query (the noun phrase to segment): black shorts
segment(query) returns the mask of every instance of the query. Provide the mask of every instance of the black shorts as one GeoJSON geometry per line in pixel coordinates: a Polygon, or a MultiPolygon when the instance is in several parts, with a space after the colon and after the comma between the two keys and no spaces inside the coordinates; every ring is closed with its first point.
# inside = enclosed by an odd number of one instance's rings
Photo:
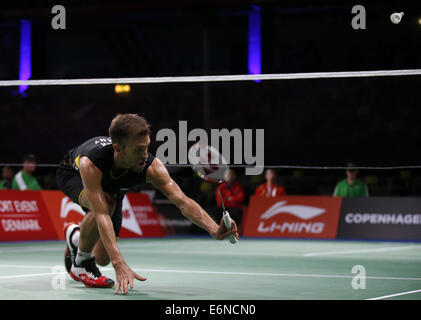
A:
{"type": "MultiPolygon", "coordinates": [[[[91,212],[89,209],[82,206],[79,201],[84,189],[82,181],[80,174],[71,167],[65,166],[61,164],[60,165],[56,172],[56,181],[59,189],[75,203],[81,206],[81,207],[85,213],[91,212]]],[[[119,235],[122,223],[122,208],[123,196],[119,195],[114,195],[110,194],[116,201],[116,207],[112,217],[111,218],[113,225],[116,237],[120,236],[119,235]]]]}

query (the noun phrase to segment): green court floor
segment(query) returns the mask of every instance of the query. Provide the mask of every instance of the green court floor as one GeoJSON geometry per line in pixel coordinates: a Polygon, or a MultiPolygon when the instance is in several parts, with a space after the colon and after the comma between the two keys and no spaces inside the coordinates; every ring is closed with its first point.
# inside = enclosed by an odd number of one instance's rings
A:
{"type": "MultiPolygon", "coordinates": [[[[64,272],[63,261],[65,242],[61,241],[8,243],[0,244],[0,299],[114,299],[118,300],[141,299],[211,300],[232,299],[268,300],[275,299],[382,299],[386,300],[399,299],[421,299],[421,243],[340,241],[270,240],[242,239],[233,246],[227,241],[216,241],[209,238],[165,238],[160,239],[141,239],[119,240],[119,246],[128,264],[141,275],[149,279],[144,282],[136,282],[134,288],[125,296],[114,294],[114,289],[98,289],[86,288],[79,282],[75,282],[64,272]]],[[[106,276],[116,279],[111,265],[101,269],[106,276]]]]}

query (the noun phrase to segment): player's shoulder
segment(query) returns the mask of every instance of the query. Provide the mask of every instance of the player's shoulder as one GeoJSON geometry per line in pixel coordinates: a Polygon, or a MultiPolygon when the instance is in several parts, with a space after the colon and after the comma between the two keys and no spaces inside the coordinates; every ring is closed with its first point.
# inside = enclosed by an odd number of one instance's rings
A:
{"type": "Polygon", "coordinates": [[[150,161],[150,165],[146,168],[146,181],[149,183],[157,183],[166,181],[171,178],[170,177],[169,173],[165,165],[158,157],[153,156],[148,159],[148,161],[150,161]]]}
{"type": "Polygon", "coordinates": [[[151,174],[158,174],[162,173],[163,170],[167,172],[168,172],[165,165],[159,158],[148,152],[148,157],[146,167],[146,171],[148,175],[151,174]]]}
{"type": "Polygon", "coordinates": [[[111,138],[104,136],[98,136],[90,139],[84,142],[81,146],[81,153],[86,153],[87,155],[98,154],[102,154],[106,155],[112,152],[113,148],[111,140],[111,138]]]}
{"type": "Polygon", "coordinates": [[[75,155],[76,158],[81,158],[85,157],[89,159],[92,163],[102,171],[109,168],[113,162],[113,148],[112,143],[110,138],[106,136],[97,136],[85,141],[85,142],[77,148],[75,155]]]}
{"type": "Polygon", "coordinates": [[[91,138],[84,142],[84,145],[94,147],[99,149],[103,148],[107,148],[112,147],[112,142],[110,137],[104,136],[98,136],[91,138]]]}

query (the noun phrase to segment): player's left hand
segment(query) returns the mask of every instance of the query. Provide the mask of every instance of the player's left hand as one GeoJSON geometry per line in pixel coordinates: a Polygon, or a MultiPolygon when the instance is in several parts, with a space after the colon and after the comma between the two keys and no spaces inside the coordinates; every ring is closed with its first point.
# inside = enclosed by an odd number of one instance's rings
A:
{"type": "Polygon", "coordinates": [[[217,240],[223,240],[230,236],[231,234],[235,234],[235,236],[239,241],[239,235],[237,225],[234,220],[231,219],[231,227],[228,231],[225,225],[223,217],[220,222],[220,224],[215,234],[212,235],[213,238],[217,240]]]}
{"type": "Polygon", "coordinates": [[[117,284],[115,292],[115,294],[118,294],[120,290],[123,295],[127,294],[129,289],[133,289],[133,279],[136,279],[140,281],[144,281],[148,279],[141,276],[140,276],[136,273],[123,261],[122,262],[114,264],[113,265],[116,274],[117,284]]]}

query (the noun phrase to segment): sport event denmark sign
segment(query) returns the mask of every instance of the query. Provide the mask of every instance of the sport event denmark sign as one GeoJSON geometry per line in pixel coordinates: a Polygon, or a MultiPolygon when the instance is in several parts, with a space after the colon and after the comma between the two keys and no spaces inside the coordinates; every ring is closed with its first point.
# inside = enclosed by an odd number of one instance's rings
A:
{"type": "Polygon", "coordinates": [[[51,240],[57,238],[53,225],[47,212],[43,199],[39,191],[2,191],[0,194],[0,241],[31,240],[51,240]]]}

